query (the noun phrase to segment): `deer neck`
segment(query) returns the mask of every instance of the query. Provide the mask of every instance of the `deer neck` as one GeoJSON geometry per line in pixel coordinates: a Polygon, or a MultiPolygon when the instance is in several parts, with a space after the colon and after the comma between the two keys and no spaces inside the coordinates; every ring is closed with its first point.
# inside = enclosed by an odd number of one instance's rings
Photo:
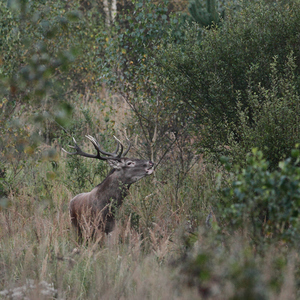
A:
{"type": "Polygon", "coordinates": [[[112,201],[116,201],[117,205],[121,205],[123,200],[127,195],[129,191],[129,188],[131,184],[127,184],[122,181],[121,174],[113,169],[110,172],[106,179],[100,184],[97,187],[97,191],[98,197],[107,200],[104,202],[108,203],[112,201]]]}

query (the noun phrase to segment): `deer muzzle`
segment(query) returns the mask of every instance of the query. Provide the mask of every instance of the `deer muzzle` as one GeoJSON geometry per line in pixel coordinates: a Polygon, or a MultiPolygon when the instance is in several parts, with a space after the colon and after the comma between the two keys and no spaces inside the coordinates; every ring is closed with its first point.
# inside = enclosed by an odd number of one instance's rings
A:
{"type": "Polygon", "coordinates": [[[153,166],[154,168],[154,163],[151,161],[149,161],[148,164],[148,168],[146,170],[146,174],[149,175],[153,173],[154,171],[153,166]]]}

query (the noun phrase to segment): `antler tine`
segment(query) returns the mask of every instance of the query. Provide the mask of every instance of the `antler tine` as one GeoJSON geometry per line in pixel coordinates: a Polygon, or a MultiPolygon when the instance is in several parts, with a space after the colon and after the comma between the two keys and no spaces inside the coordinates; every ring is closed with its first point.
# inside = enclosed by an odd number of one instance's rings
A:
{"type": "Polygon", "coordinates": [[[113,136],[117,142],[118,144],[118,149],[120,144],[121,148],[121,150],[119,154],[117,155],[117,152],[114,153],[116,153],[117,157],[121,158],[123,151],[123,146],[120,140],[114,136],[113,136]]]}
{"type": "MultiPolygon", "coordinates": [[[[66,151],[63,147],[62,150],[63,151],[68,154],[71,155],[73,155],[77,153],[73,153],[66,151]]],[[[69,147],[71,147],[70,145],[69,147]]]]}
{"type": "Polygon", "coordinates": [[[131,147],[131,145],[130,141],[127,136],[126,129],[125,127],[124,132],[124,133],[128,146],[128,147],[123,155],[123,157],[125,157],[129,151],[131,147]]]}
{"type": "MultiPolygon", "coordinates": [[[[77,146],[79,148],[76,141],[74,137],[72,137],[73,140],[76,146],[73,146],[69,145],[67,146],[74,149],[78,149],[75,147],[77,146]]],[[[63,147],[62,150],[63,151],[68,154],[71,155],[75,155],[79,153],[77,152],[70,152],[66,151],[63,147]]]]}
{"type": "Polygon", "coordinates": [[[127,137],[126,135],[126,140],[128,144],[128,147],[123,155],[123,157],[125,157],[129,151],[131,147],[131,145],[130,141],[127,137]]]}
{"type": "Polygon", "coordinates": [[[117,156],[118,157],[117,153],[119,152],[119,148],[121,144],[121,152],[122,150],[122,144],[118,141],[117,140],[117,145],[115,151],[113,152],[114,156],[117,156]]]}
{"type": "Polygon", "coordinates": [[[97,151],[98,153],[100,150],[100,146],[98,142],[97,143],[97,139],[96,141],[92,136],[88,135],[85,136],[92,142],[92,143],[94,147],[97,151]]]}
{"type": "MultiPolygon", "coordinates": [[[[128,144],[128,147],[124,153],[122,157],[125,157],[129,151],[131,147],[131,144],[128,138],[126,136],[126,140],[128,144]]],[[[121,152],[120,152],[119,156],[120,158],[123,152],[123,146],[121,142],[120,143],[119,139],[114,136],[114,137],[120,144],[122,148],[121,147],[121,152]]]]}
{"type": "Polygon", "coordinates": [[[78,155],[91,158],[103,159],[100,155],[98,151],[97,155],[94,155],[83,152],[79,146],[78,146],[76,141],[74,137],[73,138],[73,139],[75,146],[70,146],[69,144],[69,147],[73,148],[77,151],[75,152],[70,152],[66,151],[63,147],[62,149],[64,152],[70,155],[78,155]]]}
{"type": "Polygon", "coordinates": [[[103,159],[109,159],[120,158],[115,154],[117,153],[119,149],[119,145],[117,145],[116,151],[114,153],[110,153],[105,151],[101,149],[101,147],[99,143],[95,138],[90,135],[86,135],[86,136],[92,143],[97,151],[98,151],[100,157],[100,154],[100,153],[106,155],[110,157],[101,157],[103,159]]]}

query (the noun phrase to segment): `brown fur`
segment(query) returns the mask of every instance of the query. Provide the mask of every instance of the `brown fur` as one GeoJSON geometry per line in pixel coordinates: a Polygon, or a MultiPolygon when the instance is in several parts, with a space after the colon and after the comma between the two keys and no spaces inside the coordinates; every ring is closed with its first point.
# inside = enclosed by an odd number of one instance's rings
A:
{"type": "Polygon", "coordinates": [[[80,239],[82,239],[83,234],[87,237],[95,237],[96,232],[103,232],[108,233],[112,231],[115,223],[114,213],[114,209],[120,206],[128,192],[130,185],[140,179],[153,173],[153,164],[151,161],[125,158],[120,158],[120,160],[107,160],[113,168],[103,182],[98,185],[91,191],[87,193],[83,193],[76,196],[70,201],[70,215],[72,224],[76,230],[80,239]]]}

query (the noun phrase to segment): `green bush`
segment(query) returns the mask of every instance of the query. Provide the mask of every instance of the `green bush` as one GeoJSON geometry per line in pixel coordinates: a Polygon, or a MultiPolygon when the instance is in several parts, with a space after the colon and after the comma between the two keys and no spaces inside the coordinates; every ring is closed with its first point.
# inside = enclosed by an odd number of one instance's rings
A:
{"type": "Polygon", "coordinates": [[[46,101],[44,96],[51,94],[51,99],[57,100],[59,93],[63,87],[63,82],[58,80],[59,75],[66,71],[70,63],[74,61],[74,43],[70,42],[69,34],[73,26],[72,21],[79,18],[79,14],[75,12],[66,11],[62,2],[56,2],[48,1],[46,4],[41,2],[29,3],[19,3],[16,1],[9,1],[7,5],[3,4],[0,5],[1,13],[1,21],[4,25],[0,28],[2,37],[0,45],[3,54],[1,58],[3,62],[0,67],[1,84],[0,87],[5,96],[10,98],[11,102],[34,103],[34,100],[41,104],[42,100],[46,101]],[[51,11],[48,6],[52,7],[51,11]]]}
{"type": "Polygon", "coordinates": [[[231,173],[232,178],[232,182],[228,187],[221,189],[221,200],[218,205],[219,214],[223,217],[223,221],[228,225],[227,229],[244,230],[246,234],[250,235],[254,242],[258,242],[262,239],[276,240],[283,240],[287,242],[299,243],[300,223],[299,215],[300,209],[300,169],[299,165],[300,157],[300,153],[299,149],[292,150],[292,156],[284,161],[279,163],[279,169],[272,172],[268,170],[269,164],[263,157],[262,152],[254,148],[253,155],[248,155],[247,166],[243,169],[237,169],[231,173]]]}
{"type": "MultiPolygon", "coordinates": [[[[240,101],[240,93],[238,93],[237,102],[237,115],[239,119],[236,124],[230,124],[231,131],[228,134],[228,145],[227,150],[236,162],[242,162],[252,147],[257,147],[262,150],[271,170],[278,168],[278,163],[286,157],[300,140],[299,120],[300,110],[299,102],[300,102],[295,73],[296,66],[295,59],[292,52],[287,58],[285,69],[280,73],[277,68],[277,57],[275,57],[271,67],[270,76],[271,88],[266,88],[260,84],[257,86],[253,86],[250,73],[249,86],[247,92],[247,101],[249,105],[246,109],[240,101]],[[239,136],[239,141],[234,137],[239,136]]],[[[257,67],[253,65],[253,73],[257,67]]]]}
{"type": "MultiPolygon", "coordinates": [[[[273,60],[276,56],[276,72],[283,77],[286,67],[286,58],[292,51],[295,58],[294,81],[294,89],[299,90],[299,37],[300,7],[300,2],[296,0],[290,1],[288,5],[281,2],[265,1],[261,0],[245,5],[238,11],[225,10],[226,17],[221,26],[202,31],[200,39],[198,35],[199,27],[196,25],[186,28],[183,43],[179,44],[170,40],[168,45],[162,48],[157,60],[157,71],[161,79],[157,81],[161,89],[164,89],[169,96],[172,111],[178,117],[192,120],[195,132],[202,137],[202,148],[217,152],[223,151],[222,145],[228,145],[228,129],[234,132],[234,140],[238,142],[243,139],[242,133],[234,130],[239,121],[238,105],[249,112],[249,125],[253,127],[257,125],[254,123],[255,114],[251,112],[252,104],[248,94],[249,88],[248,77],[251,72],[251,85],[253,94],[258,93],[260,86],[267,90],[273,90],[272,71],[273,60]]],[[[263,151],[265,145],[260,145],[263,151]]],[[[262,102],[267,99],[260,98],[262,102]]]]}
{"type": "Polygon", "coordinates": [[[82,13],[80,0],[68,4],[64,1],[10,1],[0,3],[0,20],[1,24],[0,33],[0,97],[0,121],[1,125],[0,130],[3,134],[7,131],[7,122],[14,118],[21,119],[29,125],[37,121],[40,135],[48,135],[51,120],[55,119],[58,123],[65,125],[70,114],[71,107],[67,103],[69,102],[68,95],[74,90],[83,91],[88,83],[96,81],[95,70],[98,74],[98,68],[95,63],[95,53],[90,51],[100,47],[95,44],[96,38],[96,33],[103,32],[102,15],[95,15],[95,8],[82,13]],[[21,118],[18,113],[21,109],[23,114],[21,118]],[[28,116],[36,116],[30,120],[28,116]]]}

